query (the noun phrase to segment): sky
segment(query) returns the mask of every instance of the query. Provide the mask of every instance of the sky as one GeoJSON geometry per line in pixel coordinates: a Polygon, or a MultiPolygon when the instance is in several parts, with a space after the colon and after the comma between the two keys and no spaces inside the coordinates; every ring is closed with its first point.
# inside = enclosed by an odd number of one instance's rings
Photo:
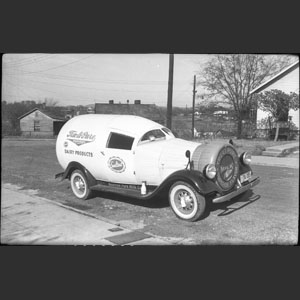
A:
{"type": "MultiPolygon", "coordinates": [[[[136,100],[140,100],[144,104],[155,104],[159,106],[167,106],[168,77],[169,69],[169,54],[95,54],[91,53],[73,54],[28,53],[26,54],[4,54],[2,68],[2,99],[10,103],[26,100],[43,101],[47,98],[57,102],[57,106],[78,105],[88,105],[96,103],[108,103],[109,100],[113,100],[117,103],[132,103],[136,100]]],[[[174,54],[173,100],[173,106],[192,107],[193,76],[200,70],[211,55],[199,54],[174,54]]],[[[197,87],[197,93],[201,95],[201,88],[197,87]]]]}

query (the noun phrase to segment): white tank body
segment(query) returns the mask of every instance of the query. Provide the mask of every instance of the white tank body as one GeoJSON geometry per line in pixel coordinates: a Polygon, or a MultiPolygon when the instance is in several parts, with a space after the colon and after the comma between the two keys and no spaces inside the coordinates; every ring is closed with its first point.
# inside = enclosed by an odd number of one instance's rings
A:
{"type": "Polygon", "coordinates": [[[108,136],[107,123],[108,122],[107,118],[96,119],[91,116],[91,118],[87,118],[84,116],[75,117],[68,121],[61,129],[57,138],[56,147],[56,154],[59,162],[63,169],[66,169],[69,163],[75,161],[80,163],[94,175],[97,173],[95,166],[101,164],[100,150],[104,148],[108,136]]]}
{"type": "Polygon", "coordinates": [[[135,116],[127,115],[105,115],[95,114],[93,115],[84,115],[75,117],[68,121],[62,128],[57,138],[56,147],[56,154],[59,162],[63,169],[66,169],[69,163],[74,161],[79,163],[84,167],[98,180],[120,183],[136,184],[140,184],[144,181],[152,185],[159,185],[164,179],[175,171],[185,169],[188,162],[185,151],[189,150],[191,154],[191,159],[196,149],[200,150],[201,144],[180,139],[174,137],[174,135],[163,126],[157,123],[147,119],[135,116]],[[131,141],[128,149],[122,149],[110,144],[113,134],[119,136],[125,137],[131,141]],[[157,131],[164,137],[152,140],[144,140],[143,137],[152,130],[157,131]]]}
{"type": "Polygon", "coordinates": [[[59,162],[63,169],[66,169],[69,163],[73,161],[77,162],[84,166],[97,180],[101,180],[124,183],[141,183],[140,178],[145,178],[145,181],[149,182],[149,176],[153,184],[159,184],[159,181],[171,170],[184,168],[186,162],[185,151],[195,147],[199,144],[189,142],[175,138],[172,133],[168,134],[165,132],[165,140],[139,144],[142,136],[149,131],[164,128],[164,126],[150,120],[136,116],[126,115],[104,115],[96,114],[94,115],[83,115],[75,117],[70,120],[62,127],[57,138],[56,147],[56,154],[59,162]],[[133,143],[130,150],[114,149],[108,149],[107,144],[111,133],[116,133],[127,136],[132,137],[133,143]],[[174,167],[170,166],[173,161],[174,167]]]}

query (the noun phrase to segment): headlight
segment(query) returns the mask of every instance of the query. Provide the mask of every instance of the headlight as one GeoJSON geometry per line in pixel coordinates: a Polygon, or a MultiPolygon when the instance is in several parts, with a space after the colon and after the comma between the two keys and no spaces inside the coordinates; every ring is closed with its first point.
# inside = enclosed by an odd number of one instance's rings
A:
{"type": "Polygon", "coordinates": [[[204,172],[206,176],[210,179],[213,179],[216,175],[216,168],[214,164],[209,164],[204,168],[204,172]]]}
{"type": "Polygon", "coordinates": [[[249,165],[251,162],[251,154],[247,152],[244,152],[241,156],[241,160],[244,164],[249,165]]]}

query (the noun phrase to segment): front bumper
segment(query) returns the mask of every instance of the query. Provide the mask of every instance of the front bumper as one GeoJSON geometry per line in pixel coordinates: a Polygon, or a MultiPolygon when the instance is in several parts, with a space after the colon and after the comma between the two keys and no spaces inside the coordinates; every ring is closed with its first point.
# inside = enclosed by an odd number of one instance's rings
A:
{"type": "Polygon", "coordinates": [[[228,194],[212,199],[212,202],[215,203],[219,203],[223,202],[228,201],[242,193],[255,186],[260,182],[260,178],[258,177],[256,178],[248,183],[249,184],[240,187],[233,191],[228,194]]]}

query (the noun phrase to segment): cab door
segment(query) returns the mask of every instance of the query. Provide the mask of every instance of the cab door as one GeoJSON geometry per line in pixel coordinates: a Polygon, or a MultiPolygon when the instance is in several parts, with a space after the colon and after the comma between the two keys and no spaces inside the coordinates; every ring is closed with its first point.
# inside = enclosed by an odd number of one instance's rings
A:
{"type": "Polygon", "coordinates": [[[106,161],[105,165],[103,166],[109,182],[128,184],[136,184],[136,179],[134,167],[134,155],[132,150],[134,139],[134,137],[123,134],[116,132],[111,132],[108,138],[107,144],[105,150],[104,150],[106,161]]]}
{"type": "Polygon", "coordinates": [[[152,143],[146,143],[141,145],[137,145],[135,152],[135,167],[137,184],[142,184],[143,180],[149,185],[159,185],[161,182],[161,176],[160,171],[161,167],[159,163],[161,152],[161,142],[154,142],[152,143]]]}

